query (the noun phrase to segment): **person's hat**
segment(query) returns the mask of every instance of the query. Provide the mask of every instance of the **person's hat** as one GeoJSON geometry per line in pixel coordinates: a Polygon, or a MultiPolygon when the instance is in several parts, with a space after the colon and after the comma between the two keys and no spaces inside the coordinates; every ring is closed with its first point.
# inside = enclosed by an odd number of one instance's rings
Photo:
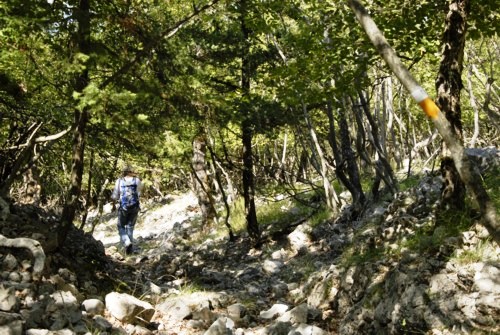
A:
{"type": "Polygon", "coordinates": [[[125,174],[130,173],[135,173],[135,169],[130,165],[125,165],[123,169],[123,173],[125,174]]]}

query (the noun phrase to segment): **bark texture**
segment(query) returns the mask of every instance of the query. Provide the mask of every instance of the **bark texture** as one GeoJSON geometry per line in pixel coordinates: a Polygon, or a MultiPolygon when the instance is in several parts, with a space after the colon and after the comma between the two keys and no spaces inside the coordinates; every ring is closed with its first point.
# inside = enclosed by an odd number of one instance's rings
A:
{"type": "MultiPolygon", "coordinates": [[[[457,140],[463,143],[463,129],[461,115],[460,95],[463,85],[461,77],[463,69],[463,60],[465,44],[465,37],[467,29],[467,19],[470,9],[470,0],[455,0],[450,3],[445,22],[445,29],[442,40],[443,44],[441,61],[438,76],[436,82],[437,97],[436,102],[438,106],[445,115],[457,140]]],[[[442,202],[444,205],[453,206],[457,208],[463,208],[465,197],[465,185],[461,179],[454,177],[459,175],[456,167],[449,155],[448,151],[445,147],[444,156],[441,166],[441,170],[444,181],[444,186],[442,194],[442,202]]]]}
{"type": "Polygon", "coordinates": [[[214,204],[213,196],[211,193],[211,189],[209,181],[209,176],[207,172],[206,153],[207,151],[205,139],[201,136],[197,136],[193,141],[193,150],[192,165],[194,176],[194,190],[200,206],[202,214],[202,222],[204,227],[208,227],[212,225],[216,216],[216,212],[214,204]]]}

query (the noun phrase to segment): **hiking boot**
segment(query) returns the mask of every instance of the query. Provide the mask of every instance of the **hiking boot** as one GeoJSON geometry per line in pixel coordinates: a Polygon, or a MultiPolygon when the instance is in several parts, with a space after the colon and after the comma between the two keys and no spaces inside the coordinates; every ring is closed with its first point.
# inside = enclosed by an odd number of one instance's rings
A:
{"type": "Polygon", "coordinates": [[[130,244],[126,247],[125,253],[126,252],[127,255],[129,255],[133,253],[133,246],[134,245],[130,244]]]}

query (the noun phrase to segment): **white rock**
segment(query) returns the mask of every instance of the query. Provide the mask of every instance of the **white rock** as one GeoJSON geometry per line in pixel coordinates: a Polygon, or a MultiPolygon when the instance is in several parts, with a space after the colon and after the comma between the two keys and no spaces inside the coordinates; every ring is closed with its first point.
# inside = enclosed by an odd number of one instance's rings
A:
{"type": "Polygon", "coordinates": [[[113,292],[106,295],[105,299],[106,307],[110,314],[120,321],[125,322],[131,323],[134,319],[138,318],[143,319],[147,321],[151,320],[153,316],[155,311],[152,305],[146,302],[140,300],[130,295],[122,293],[113,292]]]}
{"type": "Polygon", "coordinates": [[[307,317],[308,309],[307,304],[302,304],[298,306],[287,312],[278,318],[277,320],[283,322],[290,322],[293,324],[299,324],[306,323],[307,321],[307,317]]]}
{"type": "Polygon", "coordinates": [[[82,305],[84,309],[88,314],[93,315],[103,315],[105,309],[105,305],[104,304],[101,300],[97,299],[88,299],[84,301],[83,301],[82,305]]]}
{"type": "Polygon", "coordinates": [[[263,264],[263,269],[265,273],[270,274],[274,274],[280,271],[284,264],[282,261],[276,260],[271,260],[267,259],[269,260],[265,260],[263,264]]]}
{"type": "Polygon", "coordinates": [[[259,316],[263,319],[272,319],[276,317],[276,316],[280,316],[284,314],[288,309],[289,308],[287,305],[281,304],[274,304],[269,310],[265,311],[261,311],[259,316]]]}
{"type": "Polygon", "coordinates": [[[298,335],[328,335],[325,331],[318,327],[310,325],[305,324],[301,324],[293,328],[289,333],[289,334],[298,335]]]}

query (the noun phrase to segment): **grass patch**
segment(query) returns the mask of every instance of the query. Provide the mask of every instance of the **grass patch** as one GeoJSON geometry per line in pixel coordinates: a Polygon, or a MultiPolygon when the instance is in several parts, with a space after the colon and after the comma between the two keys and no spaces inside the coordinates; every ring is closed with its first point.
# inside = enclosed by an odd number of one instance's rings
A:
{"type": "Polygon", "coordinates": [[[187,282],[180,285],[178,289],[179,291],[179,295],[190,295],[197,292],[205,292],[206,290],[202,286],[195,282],[191,281],[192,282],[187,282]]]}
{"type": "Polygon", "coordinates": [[[437,250],[449,238],[458,236],[463,232],[469,229],[474,223],[473,215],[474,211],[467,204],[466,207],[463,211],[458,211],[455,209],[443,210],[438,213],[435,224],[434,226],[427,226],[419,230],[413,235],[408,237],[408,239],[402,243],[402,247],[414,251],[422,253],[437,250]]]}
{"type": "MultiPolygon", "coordinates": [[[[286,225],[300,218],[307,216],[313,209],[297,202],[292,198],[285,198],[281,200],[270,200],[261,202],[256,204],[256,210],[257,220],[261,229],[265,229],[265,227],[276,227],[273,229],[279,229],[282,225],[286,225]]],[[[230,224],[234,233],[237,235],[246,230],[246,221],[244,204],[244,200],[241,196],[231,206],[230,224]]],[[[220,216],[221,222],[218,228],[219,234],[227,234],[227,228],[224,226],[223,221],[226,214],[222,212],[220,216]]],[[[324,216],[328,216],[325,212],[324,216]]],[[[319,216],[317,220],[321,220],[319,216]]]]}
{"type": "Polygon", "coordinates": [[[400,191],[404,191],[412,188],[418,185],[418,184],[422,178],[422,177],[423,176],[419,175],[414,174],[416,175],[411,175],[408,177],[407,177],[400,181],[399,182],[400,191]]]}
{"type": "Polygon", "coordinates": [[[373,238],[377,235],[376,230],[376,224],[371,223],[364,226],[362,230],[356,231],[352,243],[344,248],[343,252],[339,259],[339,263],[344,267],[348,267],[361,264],[368,262],[374,262],[382,258],[385,253],[383,248],[370,247],[368,243],[369,238],[373,238]]]}
{"type": "MultiPolygon", "coordinates": [[[[238,235],[238,234],[246,230],[246,220],[245,213],[244,200],[242,197],[238,197],[235,202],[231,205],[229,222],[232,228],[234,233],[238,235]]],[[[220,216],[225,218],[226,213],[220,216]]],[[[225,226],[223,230],[226,230],[225,226]]]]}
{"type": "Polygon", "coordinates": [[[491,256],[496,255],[495,250],[495,245],[489,239],[484,241],[480,241],[475,247],[474,249],[462,250],[455,252],[452,258],[459,264],[463,265],[475,263],[479,262],[496,261],[498,260],[498,257],[493,257],[491,256]]]}
{"type": "Polygon", "coordinates": [[[279,201],[269,201],[264,204],[261,204],[257,209],[257,218],[260,226],[268,226],[276,224],[285,223],[287,224],[307,215],[311,210],[311,208],[306,207],[297,203],[290,198],[286,198],[279,201]]]}
{"type": "Polygon", "coordinates": [[[346,248],[341,257],[340,262],[341,266],[347,268],[353,266],[362,264],[370,262],[375,262],[380,259],[384,257],[385,253],[383,248],[368,248],[365,250],[360,252],[357,243],[353,243],[352,245],[346,248]]]}
{"type": "Polygon", "coordinates": [[[491,200],[494,204],[496,209],[497,215],[499,215],[500,207],[500,166],[497,166],[487,173],[484,179],[484,184],[489,196],[491,200]]]}
{"type": "Polygon", "coordinates": [[[320,225],[321,224],[326,222],[332,218],[333,214],[333,212],[329,209],[325,207],[323,207],[315,213],[314,214],[309,220],[311,227],[315,227],[320,225]]]}

